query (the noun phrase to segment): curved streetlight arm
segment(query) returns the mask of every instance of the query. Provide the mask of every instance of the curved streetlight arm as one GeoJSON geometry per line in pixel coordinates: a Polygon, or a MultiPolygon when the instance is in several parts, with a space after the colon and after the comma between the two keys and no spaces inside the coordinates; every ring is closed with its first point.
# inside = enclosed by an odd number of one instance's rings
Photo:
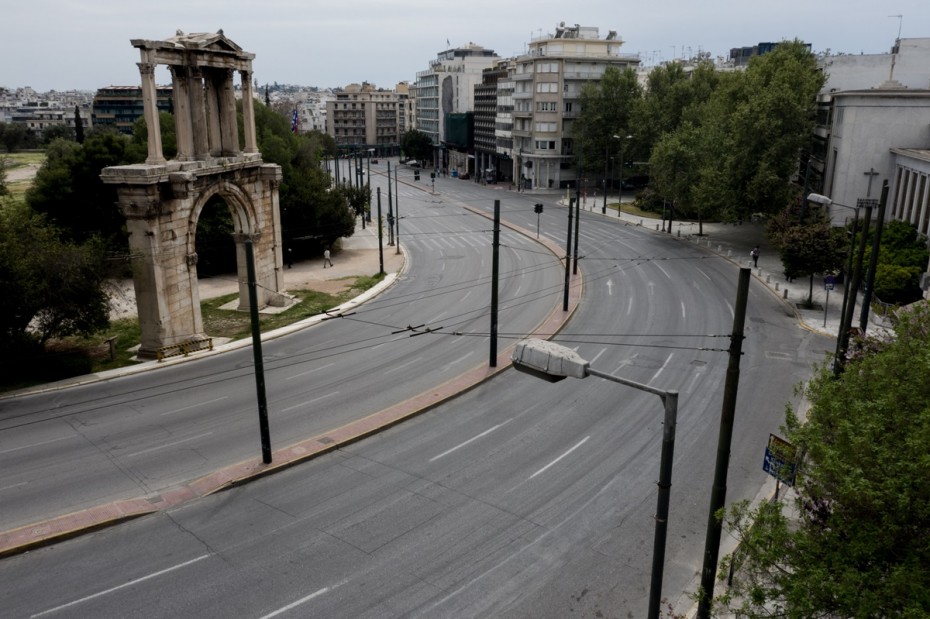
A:
{"type": "Polygon", "coordinates": [[[551,382],[557,382],[567,377],[584,378],[591,375],[657,395],[662,399],[665,410],[658,485],[658,495],[655,522],[654,544],[649,599],[648,619],[659,619],[661,594],[666,545],[675,434],[677,421],[678,391],[666,391],[591,368],[589,362],[569,348],[544,340],[532,338],[519,341],[512,354],[513,368],[551,382]]]}

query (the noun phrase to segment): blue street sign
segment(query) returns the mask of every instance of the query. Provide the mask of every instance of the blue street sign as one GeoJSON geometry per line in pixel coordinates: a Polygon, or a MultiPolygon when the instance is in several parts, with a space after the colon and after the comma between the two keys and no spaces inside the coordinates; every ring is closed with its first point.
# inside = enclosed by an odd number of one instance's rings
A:
{"type": "Polygon", "coordinates": [[[795,447],[786,441],[774,435],[770,434],[764,457],[763,470],[767,473],[789,486],[793,486],[795,481],[797,464],[797,451],[795,447]]]}

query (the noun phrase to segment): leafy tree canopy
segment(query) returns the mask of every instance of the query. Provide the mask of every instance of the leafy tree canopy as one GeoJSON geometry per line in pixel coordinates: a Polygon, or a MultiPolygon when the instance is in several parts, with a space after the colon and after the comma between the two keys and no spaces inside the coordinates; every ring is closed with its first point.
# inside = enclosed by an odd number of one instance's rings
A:
{"type": "Polygon", "coordinates": [[[930,616],[930,471],[930,380],[930,307],[922,301],[901,314],[893,338],[873,343],[871,351],[850,361],[838,379],[825,365],[804,390],[811,407],[803,424],[797,411],[787,410],[786,437],[806,455],[793,499],[769,503],[751,511],[745,503],[734,506],[727,517],[740,539],[740,552],[722,563],[723,571],[735,560],[736,580],[719,601],[743,617],[795,617],[916,618],[930,616]]]}
{"type": "Polygon", "coordinates": [[[4,294],[0,300],[0,349],[10,353],[32,338],[44,343],[49,338],[75,334],[90,334],[108,325],[108,298],[104,280],[106,272],[103,248],[99,242],[88,242],[81,245],[59,241],[60,231],[47,224],[44,217],[31,211],[23,203],[6,203],[0,209],[0,279],[4,284],[4,294]]]}
{"type": "Polygon", "coordinates": [[[432,160],[434,147],[431,139],[428,134],[415,130],[408,130],[401,138],[401,149],[405,156],[421,162],[432,160]]]}
{"type": "Polygon", "coordinates": [[[571,132],[574,144],[574,153],[584,170],[603,171],[609,163],[609,158],[622,153],[624,160],[631,159],[636,151],[637,136],[631,131],[634,109],[638,105],[643,92],[634,70],[629,68],[622,71],[608,66],[599,82],[589,82],[583,87],[580,99],[580,111],[577,119],[572,123],[571,132]]]}
{"type": "Polygon", "coordinates": [[[47,158],[26,195],[27,204],[35,211],[47,215],[49,222],[63,233],[63,238],[81,243],[98,236],[111,250],[124,252],[126,247],[125,221],[116,204],[117,197],[115,188],[104,184],[100,178],[100,173],[104,167],[122,165],[139,162],[133,155],[128,137],[112,131],[91,132],[83,144],[64,140],[56,140],[46,149],[47,158]]]}

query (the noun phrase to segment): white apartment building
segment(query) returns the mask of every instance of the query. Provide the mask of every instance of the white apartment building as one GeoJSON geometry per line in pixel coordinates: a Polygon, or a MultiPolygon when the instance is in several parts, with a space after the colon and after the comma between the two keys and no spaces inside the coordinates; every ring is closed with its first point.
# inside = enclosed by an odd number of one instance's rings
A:
{"type": "Polygon", "coordinates": [[[624,54],[620,52],[623,41],[611,30],[605,38],[600,38],[598,28],[578,26],[566,27],[562,24],[551,34],[547,34],[530,41],[527,53],[513,60],[513,152],[515,164],[513,179],[523,178],[525,188],[559,188],[574,187],[577,179],[573,149],[572,122],[580,113],[580,97],[584,84],[599,81],[608,67],[637,69],[641,60],[637,54],[624,54]]]}
{"type": "MultiPolygon", "coordinates": [[[[448,115],[472,112],[474,108],[473,86],[481,83],[483,70],[492,66],[497,57],[493,51],[470,42],[468,45],[440,52],[435,60],[431,61],[429,69],[417,73],[416,88],[416,129],[430,136],[436,146],[441,147],[445,141],[445,120],[448,115]]],[[[437,161],[437,167],[446,167],[442,163],[437,161]]]]}

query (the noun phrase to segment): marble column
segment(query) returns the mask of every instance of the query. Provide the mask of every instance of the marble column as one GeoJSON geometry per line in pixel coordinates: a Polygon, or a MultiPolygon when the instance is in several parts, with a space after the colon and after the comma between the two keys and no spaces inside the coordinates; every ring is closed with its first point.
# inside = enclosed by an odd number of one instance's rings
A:
{"type": "Polygon", "coordinates": [[[155,82],[155,64],[141,61],[138,65],[142,79],[141,88],[143,97],[144,115],[147,128],[148,142],[148,151],[146,163],[152,165],[162,164],[166,162],[163,153],[160,130],[159,113],[157,107],[157,90],[155,82]]]}

